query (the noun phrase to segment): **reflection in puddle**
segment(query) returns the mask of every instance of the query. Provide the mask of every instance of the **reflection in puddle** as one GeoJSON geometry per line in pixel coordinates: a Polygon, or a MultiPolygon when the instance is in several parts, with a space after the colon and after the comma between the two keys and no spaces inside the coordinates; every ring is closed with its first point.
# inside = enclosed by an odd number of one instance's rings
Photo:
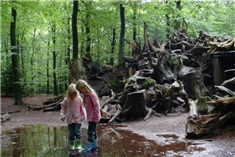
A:
{"type": "MultiPolygon", "coordinates": [[[[105,157],[140,157],[163,156],[173,156],[182,157],[191,154],[195,151],[201,151],[205,149],[197,146],[197,144],[180,140],[179,137],[173,134],[171,135],[157,135],[156,139],[157,138],[162,138],[165,140],[164,144],[158,144],[151,140],[149,140],[144,137],[127,130],[125,126],[121,125],[112,125],[100,124],[98,128],[99,140],[99,144],[98,153],[97,153],[90,156],[105,157]]],[[[1,137],[1,156],[6,157],[18,157],[22,156],[27,157],[52,157],[85,156],[74,152],[69,152],[66,147],[67,137],[67,127],[50,127],[46,125],[40,124],[42,125],[29,125],[22,128],[18,128],[7,132],[2,132],[1,137]]],[[[83,129],[83,145],[84,147],[87,136],[86,133],[87,129],[83,129]]]]}
{"type": "Polygon", "coordinates": [[[65,145],[66,137],[67,133],[66,132],[67,128],[48,127],[47,125],[29,125],[27,126],[22,128],[18,128],[11,131],[3,132],[1,136],[1,144],[2,148],[1,152],[1,156],[8,157],[21,157],[19,156],[31,157],[35,156],[36,157],[44,157],[49,156],[47,157],[56,156],[68,156],[66,150],[66,143],[65,145]],[[5,134],[8,136],[3,136],[3,134],[5,134]]]}

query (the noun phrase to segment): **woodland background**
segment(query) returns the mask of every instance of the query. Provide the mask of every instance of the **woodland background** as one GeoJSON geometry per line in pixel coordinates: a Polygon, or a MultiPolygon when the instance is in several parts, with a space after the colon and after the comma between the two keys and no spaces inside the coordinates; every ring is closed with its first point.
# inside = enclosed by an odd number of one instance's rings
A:
{"type": "MultiPolygon", "coordinates": [[[[62,0],[54,1],[36,0],[38,1],[1,1],[1,96],[15,96],[15,105],[22,104],[22,96],[31,96],[44,93],[58,95],[64,92],[67,88],[68,84],[81,75],[72,77],[71,70],[73,66],[74,60],[78,60],[82,68],[84,59],[90,59],[94,62],[99,63],[102,67],[123,65],[123,56],[133,56],[132,50],[126,41],[138,43],[143,47],[144,41],[144,23],[148,23],[148,33],[150,41],[157,39],[163,44],[177,29],[187,29],[187,35],[191,38],[197,38],[198,32],[202,30],[214,36],[223,36],[230,35],[234,36],[235,32],[235,1],[213,0],[160,0],[146,1],[142,0],[130,1],[126,0],[118,1],[84,1],[66,1],[62,0]]],[[[80,69],[81,74],[84,71],[80,69]]]]}

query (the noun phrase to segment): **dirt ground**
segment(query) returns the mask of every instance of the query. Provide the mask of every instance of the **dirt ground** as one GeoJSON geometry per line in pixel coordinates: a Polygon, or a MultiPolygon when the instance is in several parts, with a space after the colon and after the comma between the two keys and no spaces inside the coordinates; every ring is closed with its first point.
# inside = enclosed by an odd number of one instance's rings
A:
{"type": "MultiPolygon", "coordinates": [[[[149,139],[155,140],[157,142],[164,142],[159,139],[159,135],[174,135],[179,136],[181,140],[185,140],[190,141],[187,139],[185,139],[185,126],[187,119],[188,114],[185,113],[178,116],[165,116],[159,117],[153,116],[145,121],[140,121],[128,122],[124,124],[127,125],[128,129],[132,131],[149,139]]],[[[5,122],[1,122],[1,131],[4,131],[19,127],[21,127],[26,124],[32,124],[41,123],[53,125],[58,126],[63,126],[68,125],[60,120],[59,111],[46,112],[40,111],[29,111],[26,106],[13,106],[14,99],[2,97],[1,100],[1,113],[18,111],[20,112],[15,113],[11,113],[11,119],[5,122]]],[[[201,148],[202,147],[206,149],[198,152],[191,156],[197,156],[223,157],[230,157],[235,156],[235,151],[234,147],[235,139],[235,127],[234,126],[223,129],[218,129],[213,137],[197,140],[193,140],[193,142],[200,143],[201,148]]],[[[24,99],[25,102],[31,104],[41,104],[48,99],[54,96],[42,95],[34,97],[28,97],[24,99]]]]}

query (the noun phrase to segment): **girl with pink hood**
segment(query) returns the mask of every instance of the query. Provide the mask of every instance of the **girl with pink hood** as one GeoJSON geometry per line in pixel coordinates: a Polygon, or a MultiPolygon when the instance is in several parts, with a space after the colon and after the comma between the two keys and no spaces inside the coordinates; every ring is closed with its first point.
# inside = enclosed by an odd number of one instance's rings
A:
{"type": "Polygon", "coordinates": [[[66,92],[66,96],[61,104],[61,112],[60,110],[61,120],[63,121],[66,119],[68,126],[69,134],[69,138],[68,136],[70,148],[72,150],[77,149],[81,149],[82,147],[82,137],[81,126],[83,122],[86,118],[86,114],[85,109],[83,105],[83,101],[78,91],[76,90],[75,85],[76,84],[70,84],[66,92]]]}

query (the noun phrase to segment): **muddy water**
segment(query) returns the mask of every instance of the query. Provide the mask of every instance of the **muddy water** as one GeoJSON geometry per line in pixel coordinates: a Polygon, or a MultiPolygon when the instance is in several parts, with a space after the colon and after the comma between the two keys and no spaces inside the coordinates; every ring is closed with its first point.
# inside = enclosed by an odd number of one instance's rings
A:
{"type": "MultiPolygon", "coordinates": [[[[67,141],[67,127],[52,127],[42,124],[41,125],[37,124],[38,125],[29,125],[22,128],[18,128],[7,132],[2,132],[1,137],[1,156],[4,157],[67,157],[86,156],[109,157],[149,157],[153,156],[182,157],[187,156],[191,154],[195,151],[201,151],[205,149],[201,147],[200,148],[200,144],[188,142],[181,140],[177,136],[173,134],[165,135],[156,135],[156,138],[161,138],[165,139],[166,143],[162,144],[158,144],[151,140],[149,140],[144,137],[127,130],[126,126],[120,125],[99,125],[98,129],[99,139],[99,143],[98,152],[88,155],[80,154],[77,152],[69,152],[66,145],[67,141]]],[[[87,129],[83,128],[83,146],[85,145],[85,141],[87,137],[86,133],[87,129]]]]}

